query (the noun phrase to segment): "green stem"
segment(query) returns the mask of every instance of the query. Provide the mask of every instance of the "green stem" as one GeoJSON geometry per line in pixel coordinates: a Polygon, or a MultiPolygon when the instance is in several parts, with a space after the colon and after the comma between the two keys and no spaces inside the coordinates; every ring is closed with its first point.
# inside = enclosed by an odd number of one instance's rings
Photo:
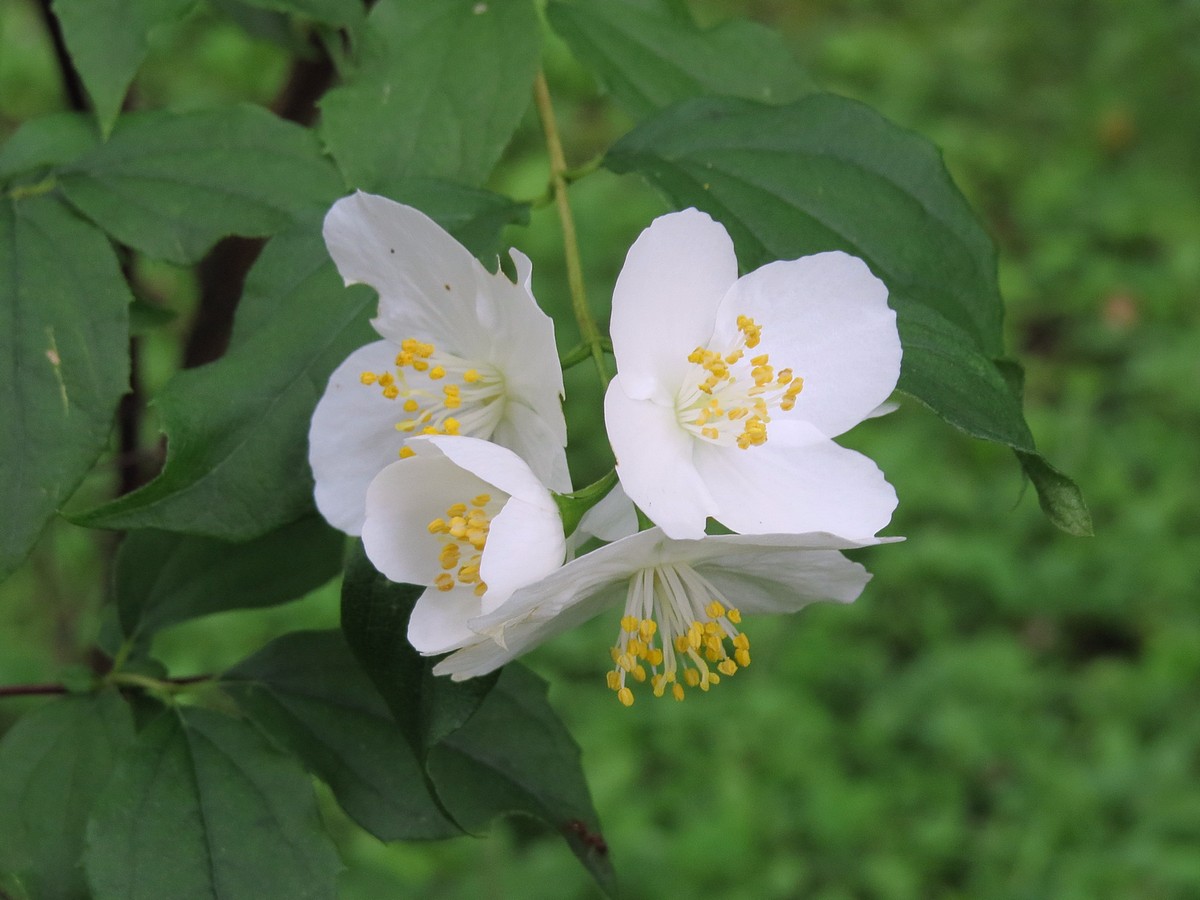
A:
{"type": "Polygon", "coordinates": [[[535,100],[542,123],[551,167],[551,189],[558,209],[564,241],[564,252],[573,311],[584,343],[588,348],[603,386],[607,387],[610,378],[605,358],[601,334],[588,306],[575,226],[567,194],[567,168],[547,83],[544,74],[539,71],[535,84],[535,100]]]}
{"type": "Polygon", "coordinates": [[[133,687],[138,687],[158,693],[175,694],[192,686],[212,680],[212,676],[206,675],[161,680],[130,672],[113,672],[105,679],[107,683],[118,686],[125,685],[133,687]]]}
{"type": "Polygon", "coordinates": [[[578,364],[591,358],[591,347],[585,343],[580,343],[565,354],[560,357],[560,366],[564,371],[573,367],[578,364]]]}

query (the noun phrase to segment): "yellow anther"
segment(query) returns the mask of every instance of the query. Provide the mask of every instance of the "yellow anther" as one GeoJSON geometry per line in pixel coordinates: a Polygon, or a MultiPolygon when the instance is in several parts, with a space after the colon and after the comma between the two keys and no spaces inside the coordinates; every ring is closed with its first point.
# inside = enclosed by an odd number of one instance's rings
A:
{"type": "Polygon", "coordinates": [[[611,670],[606,673],[606,680],[609,688],[614,691],[618,691],[621,687],[620,676],[618,672],[614,670],[611,670]]]}
{"type": "Polygon", "coordinates": [[[415,400],[410,398],[405,401],[403,405],[404,412],[413,413],[419,409],[419,403],[415,400]]]}
{"type": "Polygon", "coordinates": [[[412,367],[419,372],[426,372],[429,368],[429,364],[424,359],[418,358],[414,358],[412,361],[412,367]]]}
{"type": "Polygon", "coordinates": [[[665,694],[666,683],[665,678],[660,674],[658,674],[653,676],[651,680],[652,690],[655,697],[661,697],[665,694]]]}
{"type": "Polygon", "coordinates": [[[646,682],[647,674],[645,668],[641,664],[635,666],[631,673],[634,679],[640,683],[646,682]]]}
{"type": "Polygon", "coordinates": [[[460,517],[465,515],[468,509],[468,505],[465,503],[456,503],[447,508],[446,515],[453,517],[460,517]]]}
{"type": "Polygon", "coordinates": [[[793,379],[793,370],[790,368],[785,368],[780,371],[777,376],[777,382],[781,385],[788,385],[793,379]]]}
{"type": "Polygon", "coordinates": [[[725,675],[730,676],[734,675],[737,672],[738,668],[737,664],[731,659],[726,659],[719,663],[717,667],[719,671],[725,675]]]}
{"type": "MultiPolygon", "coordinates": [[[[745,634],[738,634],[733,638],[732,642],[735,648],[743,650],[748,650],[750,645],[748,636],[745,634]]],[[[729,620],[736,625],[741,618],[739,613],[736,619],[730,614],[729,620]]],[[[731,610],[731,613],[736,613],[736,610],[731,610]]]]}
{"type": "Polygon", "coordinates": [[[672,688],[672,693],[676,701],[684,701],[685,693],[682,685],[675,683],[672,688]]]}
{"type": "Polygon", "coordinates": [[[620,622],[621,628],[625,631],[631,634],[638,631],[640,623],[637,617],[630,615],[623,617],[620,622]]]}
{"type": "Polygon", "coordinates": [[[455,584],[453,576],[447,573],[440,573],[435,580],[435,584],[439,591],[446,592],[452,590],[455,584]]]}
{"type": "Polygon", "coordinates": [[[729,622],[735,625],[739,624],[741,621],[741,614],[739,610],[735,608],[730,608],[726,613],[726,617],[729,622]]]}
{"type": "Polygon", "coordinates": [[[428,377],[434,380],[438,380],[445,377],[446,373],[445,369],[440,365],[435,365],[429,370],[428,377]]]}
{"type": "Polygon", "coordinates": [[[751,358],[750,362],[752,366],[757,367],[765,366],[769,360],[769,354],[762,354],[751,358]]]}
{"type": "Polygon", "coordinates": [[[405,459],[413,457],[417,454],[411,447],[406,445],[401,447],[398,453],[400,459],[405,459]]]}
{"type": "Polygon", "coordinates": [[[637,663],[635,659],[630,653],[622,653],[618,658],[616,662],[619,667],[627,672],[631,672],[637,663]]]}
{"type": "Polygon", "coordinates": [[[390,384],[383,388],[382,393],[384,397],[390,400],[399,396],[399,389],[395,384],[390,384]]]}
{"type": "Polygon", "coordinates": [[[638,631],[643,640],[648,642],[657,633],[657,623],[651,619],[643,619],[638,626],[638,631]]]}
{"type": "Polygon", "coordinates": [[[488,532],[483,529],[468,528],[465,536],[468,542],[477,550],[482,550],[486,542],[488,532]]]}
{"type": "Polygon", "coordinates": [[[700,684],[701,680],[700,671],[690,668],[684,671],[684,679],[688,686],[695,687],[700,684]]]}
{"type": "Polygon", "coordinates": [[[663,651],[659,648],[652,648],[647,655],[648,662],[653,666],[660,666],[663,662],[664,656],[663,651]]]}
{"type": "Polygon", "coordinates": [[[368,371],[363,371],[360,376],[361,384],[368,385],[374,384],[377,380],[377,376],[375,373],[368,371]]]}
{"type": "Polygon", "coordinates": [[[445,420],[443,424],[444,433],[448,435],[458,435],[460,428],[460,422],[451,417],[445,420]]]}
{"type": "Polygon", "coordinates": [[[491,494],[481,494],[471,500],[471,504],[473,507],[480,508],[486,506],[492,499],[491,494]]]}
{"type": "Polygon", "coordinates": [[[701,429],[701,434],[709,439],[716,440],[719,436],[719,430],[713,427],[706,427],[701,429]]]}
{"type": "Polygon", "coordinates": [[[395,384],[395,378],[389,373],[384,373],[377,376],[377,380],[380,385],[386,387],[395,384]]]}
{"type": "Polygon", "coordinates": [[[469,369],[463,373],[463,381],[470,384],[476,383],[482,379],[478,371],[474,369],[469,369]]]}
{"type": "Polygon", "coordinates": [[[629,707],[633,705],[634,701],[634,697],[631,689],[627,687],[622,687],[617,693],[618,699],[624,706],[629,707]]]}
{"type": "Polygon", "coordinates": [[[413,420],[405,420],[395,424],[396,430],[407,433],[415,430],[417,423],[413,420]]]}
{"type": "Polygon", "coordinates": [[[429,522],[427,527],[430,534],[447,534],[449,529],[445,520],[439,517],[429,522]]]}
{"type": "Polygon", "coordinates": [[[742,649],[738,649],[735,653],[735,658],[738,665],[744,668],[750,666],[751,659],[748,650],[742,649]]]}
{"type": "Polygon", "coordinates": [[[726,615],[725,607],[718,601],[714,600],[707,606],[706,611],[712,619],[718,619],[726,615]]]}
{"type": "Polygon", "coordinates": [[[424,435],[438,435],[442,433],[436,426],[427,426],[420,432],[424,435]]]}
{"type": "Polygon", "coordinates": [[[488,588],[486,582],[480,581],[475,587],[473,591],[474,595],[478,597],[482,597],[486,592],[488,588]]]}

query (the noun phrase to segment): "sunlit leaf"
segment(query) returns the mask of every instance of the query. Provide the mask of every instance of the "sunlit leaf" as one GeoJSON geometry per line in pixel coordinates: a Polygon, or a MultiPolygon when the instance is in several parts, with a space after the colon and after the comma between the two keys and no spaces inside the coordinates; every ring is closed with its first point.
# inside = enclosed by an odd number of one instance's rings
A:
{"type": "Polygon", "coordinates": [[[391,177],[440,177],[468,184],[480,184],[486,179],[528,107],[540,53],[540,27],[532,0],[439,0],[396,0],[375,5],[369,16],[361,64],[345,85],[328,92],[321,100],[323,139],[352,186],[375,190],[391,177]]]}

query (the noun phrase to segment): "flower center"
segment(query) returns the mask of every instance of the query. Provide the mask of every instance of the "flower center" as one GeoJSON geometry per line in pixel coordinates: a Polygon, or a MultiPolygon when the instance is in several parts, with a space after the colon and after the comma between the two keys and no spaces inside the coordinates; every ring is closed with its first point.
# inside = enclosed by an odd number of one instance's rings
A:
{"type": "Polygon", "coordinates": [[[459,586],[471,586],[475,595],[482,597],[488,587],[480,578],[480,568],[492,517],[503,505],[505,498],[494,500],[490,494],[479,494],[468,503],[462,502],[453,504],[446,509],[445,516],[436,518],[428,523],[428,532],[437,538],[439,547],[438,560],[441,571],[433,581],[438,590],[448,592],[459,586]]]}
{"type": "Polygon", "coordinates": [[[803,379],[787,367],[776,372],[766,352],[746,359],[746,352],[758,346],[761,336],[761,326],[748,316],[739,315],[737,319],[738,337],[725,349],[697,347],[687,358],[696,367],[695,378],[686,382],[677,399],[677,414],[681,425],[697,436],[722,445],[736,444],[741,450],[765,444],[772,410],[792,410],[803,387],[803,379]]]}
{"type": "Polygon", "coordinates": [[[714,587],[687,564],[664,565],[640,571],[630,581],[617,643],[610,650],[615,667],[607,675],[607,683],[624,706],[631,706],[635,700],[629,682],[650,683],[654,696],[663,697],[668,688],[677,702],[685,698],[685,686],[707,691],[720,681],[720,675],[731,676],[750,663],[749,638],[737,629],[742,617],[714,587]]]}
{"type": "MultiPolygon", "coordinates": [[[[395,423],[397,430],[408,435],[463,435],[490,438],[503,413],[504,382],[500,373],[488,364],[468,361],[414,338],[405,338],[395,359],[395,373],[364,371],[359,378],[364,385],[379,385],[383,397],[392,400],[403,399],[402,407],[407,417],[395,423]]],[[[412,456],[412,451],[405,447],[400,450],[400,457],[412,456]]]]}

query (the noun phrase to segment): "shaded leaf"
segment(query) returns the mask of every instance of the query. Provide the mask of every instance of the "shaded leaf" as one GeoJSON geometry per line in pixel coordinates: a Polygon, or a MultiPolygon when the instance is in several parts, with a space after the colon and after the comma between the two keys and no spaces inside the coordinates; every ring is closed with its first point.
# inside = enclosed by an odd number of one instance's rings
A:
{"type": "Polygon", "coordinates": [[[368,18],[361,64],[345,86],[329,91],[321,101],[321,136],[351,185],[375,191],[390,177],[439,177],[468,184],[480,184],[486,179],[529,105],[540,54],[540,26],[531,0],[442,0],[436,4],[420,0],[397,0],[375,5],[368,18]]]}
{"type": "Polygon", "coordinates": [[[1041,455],[1018,452],[1017,456],[1024,471],[1036,488],[1041,508],[1056,526],[1066,532],[1078,536],[1093,536],[1094,530],[1090,512],[1079,488],[1073,481],[1051,465],[1041,455]]]}
{"type": "Polygon", "coordinates": [[[260,900],[265,897],[334,898],[340,861],[320,821],[310,781],[294,760],[273,749],[251,724],[195,707],[181,707],[153,721],[121,757],[87,827],[86,872],[96,900],[161,900],[168,897],[211,898],[215,900],[260,900]]]}
{"type": "Polygon", "coordinates": [[[359,0],[242,0],[246,5],[305,17],[326,24],[339,27],[354,26],[363,19],[364,4],[359,0]]]}
{"type": "Polygon", "coordinates": [[[60,169],[60,188],[72,204],[121,242],[148,255],[182,265],[197,261],[219,239],[227,235],[262,236],[285,230],[303,211],[326,207],[342,192],[342,183],[308,130],[280,119],[260,107],[242,106],[179,114],[161,110],[135,113],[123,117],[109,140],[60,169]]]}
{"type": "Polygon", "coordinates": [[[63,900],[88,897],[81,861],[86,823],[95,802],[108,781],[116,756],[133,740],[133,722],[127,706],[114,691],[91,696],[66,697],[41,706],[18,721],[0,743],[0,872],[11,873],[31,896],[44,900],[63,900]]]}
{"type": "Polygon", "coordinates": [[[24,175],[40,177],[50,168],[69,163],[94,147],[99,141],[94,125],[88,117],[78,113],[61,112],[26,121],[0,148],[0,184],[24,175]]]}
{"type": "MultiPolygon", "coordinates": [[[[888,286],[904,349],[900,386],[949,422],[974,436],[1007,444],[1022,453],[1037,454],[1018,400],[996,360],[1002,353],[1002,302],[998,292],[993,245],[948,175],[935,148],[921,137],[899,128],[858,102],[818,93],[787,106],[771,107],[736,99],[700,99],[678,104],[635,129],[612,148],[605,164],[616,172],[638,172],[663,191],[677,207],[695,206],[712,214],[728,228],[746,268],[831,249],[841,249],[863,258],[888,286]]],[[[1069,522],[1078,489],[1059,473],[1061,489],[1038,494],[1056,522],[1069,522]]],[[[1034,485],[1050,488],[1052,482],[1044,477],[1034,485]]]]}
{"type": "Polygon", "coordinates": [[[237,701],[242,710],[274,741],[300,759],[310,771],[329,784],[343,809],[372,834],[384,841],[442,838],[463,833],[443,813],[427,784],[422,764],[368,677],[352,655],[340,631],[290,633],[279,638],[223,675],[221,684],[237,701]]]}
{"type": "Polygon", "coordinates": [[[471,716],[495,683],[496,675],[459,682],[431,675],[432,661],[418,654],[407,640],[407,627],[412,608],[424,588],[393,583],[375,569],[366,556],[359,541],[346,566],[342,595],[342,628],[349,647],[379,691],[417,755],[423,759],[429,747],[459,727],[471,716]]]}
{"type": "Polygon", "coordinates": [[[312,514],[248,542],[233,543],[215,539],[152,530],[131,532],[124,539],[117,557],[114,587],[122,629],[127,636],[146,635],[181,621],[226,610],[267,607],[296,599],[326,583],[340,571],[345,537],[312,514]]]}
{"type": "Polygon", "coordinates": [[[148,35],[154,27],[174,20],[193,4],[194,0],[53,0],[52,8],[59,21],[72,62],[94,105],[101,132],[107,137],[118,117],[127,90],[148,52],[148,35]]]}
{"type": "Polygon", "coordinates": [[[816,89],[815,84],[799,66],[779,33],[747,20],[731,20],[709,29],[702,29],[669,3],[643,0],[609,0],[603,3],[577,2],[551,2],[547,8],[548,20],[581,62],[591,70],[623,109],[636,118],[644,118],[675,102],[693,97],[713,95],[733,96],[773,103],[789,103],[816,89]]]}
{"type": "Polygon", "coordinates": [[[0,199],[0,372],[0,422],[0,509],[4,509],[5,525],[0,531],[0,576],[6,575],[25,557],[49,518],[71,494],[106,446],[118,401],[128,385],[128,306],[131,299],[110,244],[101,232],[79,218],[51,195],[0,199]]]}
{"type": "MultiPolygon", "coordinates": [[[[376,306],[376,293],[362,285],[345,288],[327,252],[316,219],[299,224],[270,241],[248,276],[227,354],[215,363],[176,374],[156,400],[169,441],[165,470],[147,486],[75,519],[87,525],[116,528],[156,528],[236,540],[251,539],[313,510],[313,483],[307,460],[307,439],[311,414],[333,370],[351,351],[377,338],[368,321],[376,306]]],[[[426,182],[413,189],[437,203],[428,207],[430,214],[478,247],[493,245],[503,224],[526,215],[526,207],[474,189],[441,190],[426,182]]]]}
{"type": "Polygon", "coordinates": [[[468,830],[483,830],[496,816],[517,813],[533,816],[558,831],[606,894],[616,895],[616,878],[580,764],[579,749],[546,698],[547,684],[523,666],[514,663],[505,667],[494,688],[468,722],[431,750],[428,768],[442,801],[460,824],[468,830]]]}

